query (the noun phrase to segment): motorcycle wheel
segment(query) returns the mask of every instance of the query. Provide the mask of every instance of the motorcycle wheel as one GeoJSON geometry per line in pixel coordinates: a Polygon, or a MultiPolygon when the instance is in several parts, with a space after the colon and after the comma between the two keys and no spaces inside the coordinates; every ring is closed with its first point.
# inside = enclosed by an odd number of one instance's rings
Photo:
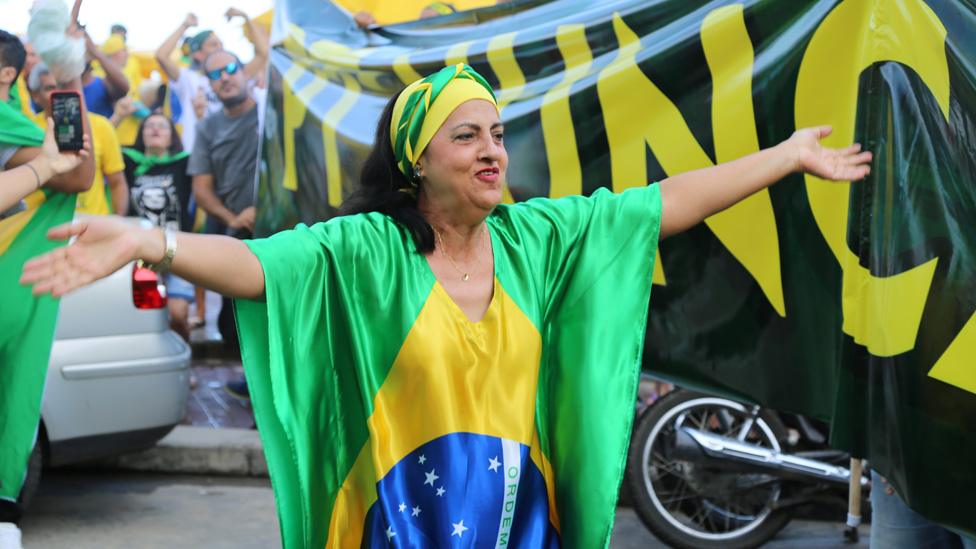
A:
{"type": "MultiPolygon", "coordinates": [[[[636,420],[628,457],[626,480],[637,513],[647,528],[662,541],[674,547],[695,549],[755,547],[769,540],[791,520],[791,510],[774,507],[782,494],[782,483],[772,475],[726,471],[672,458],[676,430],[686,424],[724,436],[740,436],[747,425],[750,408],[732,400],[684,390],[675,390],[662,397],[636,420]]],[[[781,440],[786,440],[787,430],[775,415],[763,409],[741,440],[778,450],[781,440]]]]}

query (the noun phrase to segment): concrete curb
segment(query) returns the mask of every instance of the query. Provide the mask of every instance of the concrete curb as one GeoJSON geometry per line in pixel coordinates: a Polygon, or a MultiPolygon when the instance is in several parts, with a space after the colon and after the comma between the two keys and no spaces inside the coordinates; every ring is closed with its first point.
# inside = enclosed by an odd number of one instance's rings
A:
{"type": "Polygon", "coordinates": [[[256,477],[268,477],[268,470],[258,432],[250,429],[177,426],[171,433],[157,443],[153,448],[140,452],[100,461],[93,465],[100,468],[110,468],[124,470],[187,474],[201,474],[256,477]]]}

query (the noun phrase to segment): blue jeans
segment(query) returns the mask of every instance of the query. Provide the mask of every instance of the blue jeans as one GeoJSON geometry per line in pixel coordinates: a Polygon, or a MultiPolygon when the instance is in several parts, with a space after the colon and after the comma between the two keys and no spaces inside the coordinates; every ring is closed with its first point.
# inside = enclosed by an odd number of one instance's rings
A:
{"type": "Polygon", "coordinates": [[[166,277],[167,297],[174,299],[182,299],[192,303],[195,301],[195,291],[194,286],[184,279],[171,273],[167,273],[166,277]]]}
{"type": "Polygon", "coordinates": [[[881,475],[872,471],[872,487],[871,491],[872,519],[870,539],[870,549],[938,549],[949,548],[976,549],[976,540],[959,535],[926,519],[909,508],[881,475]]]}

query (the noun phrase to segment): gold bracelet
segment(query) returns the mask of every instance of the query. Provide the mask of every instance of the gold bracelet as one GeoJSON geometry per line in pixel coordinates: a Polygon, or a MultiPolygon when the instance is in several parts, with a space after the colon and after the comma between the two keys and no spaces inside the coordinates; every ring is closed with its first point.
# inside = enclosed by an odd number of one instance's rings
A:
{"type": "Polygon", "coordinates": [[[29,163],[22,164],[31,170],[35,176],[36,182],[36,186],[35,190],[41,189],[42,184],[41,179],[36,169],[29,163]]]}
{"type": "Polygon", "coordinates": [[[169,271],[177,249],[177,232],[171,228],[163,228],[164,244],[164,256],[158,263],[152,264],[147,263],[146,267],[157,273],[164,273],[169,271]]]}

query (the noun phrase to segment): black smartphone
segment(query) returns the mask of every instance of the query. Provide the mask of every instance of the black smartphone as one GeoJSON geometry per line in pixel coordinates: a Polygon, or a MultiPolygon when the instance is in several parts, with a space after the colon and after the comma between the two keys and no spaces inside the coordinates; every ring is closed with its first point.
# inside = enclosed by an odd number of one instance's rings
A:
{"type": "Polygon", "coordinates": [[[70,90],[57,90],[52,92],[50,97],[51,115],[54,122],[54,132],[56,142],[60,151],[77,151],[83,149],[84,139],[84,122],[82,114],[82,99],[78,92],[70,90]]]}

